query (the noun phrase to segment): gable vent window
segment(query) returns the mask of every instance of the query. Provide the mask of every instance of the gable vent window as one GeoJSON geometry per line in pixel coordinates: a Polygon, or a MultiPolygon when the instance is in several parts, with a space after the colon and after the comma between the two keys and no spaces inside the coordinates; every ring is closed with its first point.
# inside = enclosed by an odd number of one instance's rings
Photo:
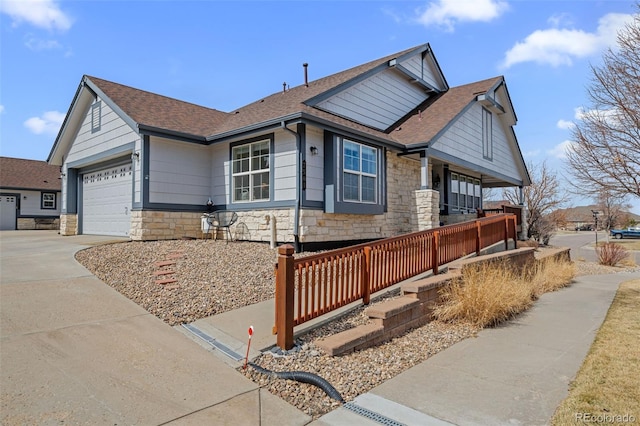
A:
{"type": "Polygon", "coordinates": [[[101,101],[96,101],[91,107],[91,132],[94,133],[100,131],[101,127],[101,101]]]}
{"type": "Polygon", "coordinates": [[[483,153],[483,158],[492,161],[493,157],[493,143],[492,120],[492,116],[491,112],[483,108],[482,111],[482,131],[483,153]]]}

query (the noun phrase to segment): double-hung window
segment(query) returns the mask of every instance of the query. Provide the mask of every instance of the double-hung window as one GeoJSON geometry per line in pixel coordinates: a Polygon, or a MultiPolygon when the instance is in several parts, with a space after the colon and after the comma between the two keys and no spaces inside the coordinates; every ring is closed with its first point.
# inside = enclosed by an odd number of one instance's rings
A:
{"type": "Polygon", "coordinates": [[[44,209],[56,209],[56,193],[44,192],[42,193],[41,194],[41,208],[44,209]]]}
{"type": "Polygon", "coordinates": [[[343,145],[343,201],[367,203],[377,203],[377,182],[378,178],[377,155],[377,149],[345,139],[343,145]]]}
{"type": "Polygon", "coordinates": [[[238,146],[232,148],[232,166],[233,202],[269,201],[270,197],[270,140],[266,139],[238,146]]]}

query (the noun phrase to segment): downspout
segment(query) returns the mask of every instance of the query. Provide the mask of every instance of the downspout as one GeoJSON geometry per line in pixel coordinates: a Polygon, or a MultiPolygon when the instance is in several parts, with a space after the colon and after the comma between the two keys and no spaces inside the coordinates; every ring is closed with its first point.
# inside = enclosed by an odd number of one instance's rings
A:
{"type": "Polygon", "coordinates": [[[299,133],[288,128],[283,120],[281,123],[281,128],[293,134],[296,139],[297,160],[296,169],[297,173],[296,192],[296,199],[294,211],[294,227],[293,231],[294,239],[294,248],[296,253],[300,253],[299,229],[301,202],[301,193],[302,187],[301,182],[302,170],[301,172],[302,157],[301,137],[299,133]]]}

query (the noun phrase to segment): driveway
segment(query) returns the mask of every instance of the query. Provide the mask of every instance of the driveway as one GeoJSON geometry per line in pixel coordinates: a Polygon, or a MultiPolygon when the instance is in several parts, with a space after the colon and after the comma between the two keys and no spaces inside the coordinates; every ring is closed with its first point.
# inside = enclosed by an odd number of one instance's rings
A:
{"type": "Polygon", "coordinates": [[[119,239],[111,237],[87,236],[61,237],[54,231],[1,231],[0,237],[0,355],[1,421],[2,425],[25,424],[246,424],[304,425],[311,419],[295,408],[265,391],[195,343],[120,294],[92,275],[73,258],[75,251],[89,246],[119,239]]]}

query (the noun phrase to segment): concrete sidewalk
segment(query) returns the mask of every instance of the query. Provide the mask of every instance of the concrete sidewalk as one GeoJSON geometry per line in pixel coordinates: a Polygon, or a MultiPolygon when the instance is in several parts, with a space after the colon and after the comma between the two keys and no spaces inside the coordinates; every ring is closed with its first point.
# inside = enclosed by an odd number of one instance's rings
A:
{"type": "Polygon", "coordinates": [[[310,421],[309,417],[287,403],[265,391],[193,342],[170,327],[93,276],[73,259],[74,252],[84,247],[122,238],[90,236],[61,237],[55,231],[1,231],[0,236],[0,423],[4,425],[31,424],[213,424],[254,425],[262,424],[303,425],[310,421]]]}
{"type": "MultiPolygon", "coordinates": [[[[0,233],[0,378],[1,424],[165,424],[304,425],[312,420],[294,407],[272,395],[229,367],[240,364],[180,327],[182,335],[96,278],[74,260],[72,255],[80,248],[116,239],[91,236],[63,237],[49,231],[4,231],[0,233]]],[[[350,403],[316,420],[313,425],[487,425],[546,425],[583,361],[621,281],[640,277],[637,273],[579,277],[571,287],[541,296],[533,308],[503,326],[482,331],[477,338],[464,340],[355,399],[350,403]]],[[[273,300],[194,322],[196,327],[237,354],[245,356],[248,325],[256,327],[252,348],[261,349],[273,345],[273,300]]]]}
{"type": "MultiPolygon", "coordinates": [[[[399,424],[416,425],[543,425],[548,424],[556,408],[568,393],[568,387],[581,365],[607,312],[620,283],[627,280],[640,278],[640,274],[620,274],[578,277],[573,285],[565,289],[543,295],[530,310],[500,327],[484,330],[475,338],[462,341],[364,394],[355,401],[358,405],[383,415],[399,424]]],[[[342,407],[311,423],[318,426],[362,424],[373,425],[378,424],[342,407]]]]}

